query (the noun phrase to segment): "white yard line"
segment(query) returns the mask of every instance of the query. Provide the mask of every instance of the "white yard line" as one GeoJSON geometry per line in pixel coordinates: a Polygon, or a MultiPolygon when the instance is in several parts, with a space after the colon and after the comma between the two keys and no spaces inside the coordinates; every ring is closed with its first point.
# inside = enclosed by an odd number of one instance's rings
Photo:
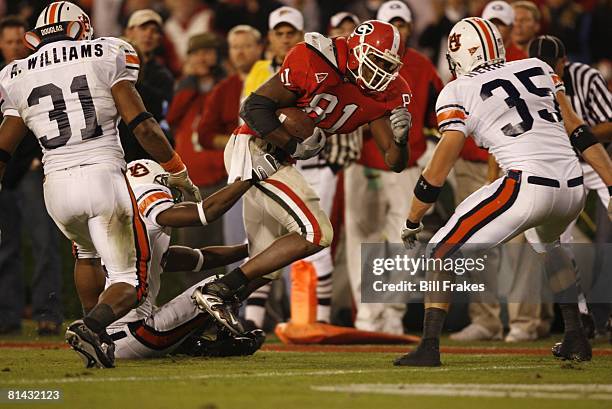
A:
{"type": "Polygon", "coordinates": [[[486,384],[436,384],[429,383],[425,384],[356,384],[329,386],[313,386],[312,390],[328,392],[367,393],[397,395],[412,395],[458,397],[490,397],[513,398],[534,398],[576,400],[581,399],[612,400],[612,385],[608,384],[486,384]]]}
{"type": "Polygon", "coordinates": [[[100,377],[96,376],[110,370],[91,369],[92,375],[77,375],[65,378],[21,379],[2,381],[2,385],[24,385],[57,384],[121,382],[140,382],[197,380],[210,379],[222,379],[280,377],[319,376],[327,376],[395,372],[423,372],[472,371],[537,369],[549,367],[551,365],[537,365],[533,366],[515,366],[511,367],[501,366],[458,367],[428,368],[404,368],[390,367],[386,369],[348,370],[292,371],[285,372],[281,371],[254,372],[250,373],[218,374],[211,373],[194,375],[139,376],[120,376],[100,377]]]}

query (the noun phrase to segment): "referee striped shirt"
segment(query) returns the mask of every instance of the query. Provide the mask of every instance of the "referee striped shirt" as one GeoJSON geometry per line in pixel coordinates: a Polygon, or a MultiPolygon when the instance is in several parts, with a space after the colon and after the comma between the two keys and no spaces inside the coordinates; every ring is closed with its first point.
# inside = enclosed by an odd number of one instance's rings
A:
{"type": "Polygon", "coordinates": [[[585,64],[573,62],[565,65],[563,79],[566,90],[566,94],[570,99],[572,105],[577,114],[583,119],[588,126],[594,126],[601,123],[612,122],[612,97],[609,91],[605,80],[599,71],[585,64]]]}

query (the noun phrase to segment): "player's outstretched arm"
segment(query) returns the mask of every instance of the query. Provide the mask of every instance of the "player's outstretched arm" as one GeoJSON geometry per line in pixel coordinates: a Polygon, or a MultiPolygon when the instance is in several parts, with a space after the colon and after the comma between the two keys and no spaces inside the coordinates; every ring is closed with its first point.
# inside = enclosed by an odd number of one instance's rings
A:
{"type": "Polygon", "coordinates": [[[252,178],[246,181],[237,181],[219,190],[208,197],[201,202],[197,203],[186,202],[177,204],[159,213],[156,218],[156,222],[162,226],[173,227],[182,227],[204,225],[219,218],[231,208],[241,196],[249,190],[253,184],[266,179],[271,176],[280,168],[281,164],[269,154],[265,153],[251,156],[253,169],[252,178]]]}
{"type": "Polygon", "coordinates": [[[130,126],[137,117],[147,111],[141,98],[133,83],[127,80],[121,81],[114,85],[111,90],[117,109],[123,120],[130,128],[133,126],[132,132],[138,140],[141,145],[157,162],[162,163],[170,161],[175,153],[172,147],[167,140],[157,121],[153,118],[149,117],[135,124],[130,126]]]}
{"type": "Polygon", "coordinates": [[[125,80],[115,84],[111,90],[117,109],[123,120],[142,146],[170,175],[168,179],[170,185],[179,189],[197,201],[201,200],[199,189],[189,180],[187,169],[180,157],[174,150],[167,140],[157,121],[146,110],[141,98],[132,82],[125,80]]]}
{"type": "Polygon", "coordinates": [[[567,97],[562,91],[557,91],[556,96],[564,122],[565,127],[573,147],[577,149],[588,164],[592,166],[607,186],[612,186],[612,162],[607,152],[601,144],[597,140],[592,131],[587,127],[582,119],[576,113],[567,97]]]}
{"type": "MultiPolygon", "coordinates": [[[[439,189],[443,185],[451,170],[454,166],[465,143],[465,136],[462,132],[453,130],[443,131],[442,136],[434,151],[432,158],[427,165],[422,174],[422,178],[429,184],[439,189]]],[[[418,200],[420,195],[416,195],[417,186],[415,189],[415,195],[408,219],[414,222],[420,222],[427,211],[435,201],[424,200],[418,200]]]]}
{"type": "Polygon", "coordinates": [[[217,219],[230,209],[243,194],[247,192],[252,185],[250,181],[237,181],[216,192],[199,203],[187,202],[176,204],[158,215],[156,220],[159,225],[170,227],[183,227],[205,225],[217,219]]]}
{"type": "Polygon", "coordinates": [[[5,116],[0,126],[0,181],[1,183],[6,167],[6,166],[17,147],[27,132],[27,128],[21,118],[16,116],[5,116]]]}
{"type": "Polygon", "coordinates": [[[465,142],[465,136],[461,131],[449,130],[443,132],[440,142],[438,143],[431,159],[424,170],[415,187],[414,191],[414,195],[409,213],[404,226],[402,226],[401,233],[402,240],[407,248],[412,248],[416,240],[416,235],[424,228],[421,221],[427,211],[436,201],[442,186],[460,154],[465,142]]]}
{"type": "Polygon", "coordinates": [[[404,170],[407,166],[408,160],[407,131],[408,133],[410,126],[407,127],[405,139],[396,141],[390,118],[385,116],[369,123],[370,129],[377,145],[383,154],[387,166],[393,171],[398,173],[404,170]]]}
{"type": "Polygon", "coordinates": [[[194,249],[182,246],[171,246],[166,253],[162,262],[164,268],[164,272],[192,271],[196,272],[204,270],[212,269],[240,261],[248,257],[248,245],[246,244],[231,246],[211,246],[199,249],[194,249]]]}

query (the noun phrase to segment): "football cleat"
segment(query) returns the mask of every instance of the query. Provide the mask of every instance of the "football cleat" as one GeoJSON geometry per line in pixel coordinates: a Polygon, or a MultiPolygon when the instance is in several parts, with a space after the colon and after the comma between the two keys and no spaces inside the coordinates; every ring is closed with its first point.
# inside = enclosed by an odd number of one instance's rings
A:
{"type": "Polygon", "coordinates": [[[590,361],[592,357],[592,351],[591,346],[586,336],[580,331],[569,331],[564,336],[562,342],[556,343],[552,348],[552,355],[563,360],[586,361],[590,361]]]}
{"type": "Polygon", "coordinates": [[[394,366],[404,366],[427,367],[436,367],[441,366],[439,346],[439,341],[436,339],[423,339],[417,347],[407,354],[395,359],[393,363],[394,366]]]}
{"type": "Polygon", "coordinates": [[[206,285],[200,288],[195,289],[191,297],[196,305],[199,309],[208,313],[218,322],[227,328],[233,335],[241,335],[245,331],[235,312],[235,303],[230,303],[223,300],[221,291],[225,290],[224,285],[214,282],[206,285]]]}
{"type": "Polygon", "coordinates": [[[102,368],[114,368],[114,354],[115,346],[110,337],[102,339],[87,327],[82,320],[77,320],[70,324],[65,335],[66,342],[80,355],[87,368],[91,368],[95,367],[102,368]]]}

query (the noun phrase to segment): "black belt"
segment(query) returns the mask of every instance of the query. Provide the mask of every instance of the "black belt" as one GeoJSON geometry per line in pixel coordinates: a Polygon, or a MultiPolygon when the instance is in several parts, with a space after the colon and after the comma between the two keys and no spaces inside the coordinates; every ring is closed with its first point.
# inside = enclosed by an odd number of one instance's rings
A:
{"type": "MultiPolygon", "coordinates": [[[[560,188],[561,184],[559,180],[555,179],[537,176],[527,176],[527,183],[532,184],[545,186],[557,188],[560,188]]],[[[571,188],[583,185],[583,176],[580,176],[567,180],[567,187],[571,188]]],[[[521,181],[521,171],[515,170],[510,170],[506,176],[517,181],[521,181]]]]}
{"type": "MultiPolygon", "coordinates": [[[[552,187],[556,188],[560,188],[560,184],[559,180],[548,178],[536,176],[528,176],[527,181],[528,183],[532,184],[552,187]]],[[[583,176],[580,176],[567,180],[567,187],[571,188],[579,186],[583,184],[583,176]]]]}
{"type": "Polygon", "coordinates": [[[128,336],[124,330],[120,331],[110,334],[110,338],[114,341],[116,341],[124,338],[128,336]]]}

